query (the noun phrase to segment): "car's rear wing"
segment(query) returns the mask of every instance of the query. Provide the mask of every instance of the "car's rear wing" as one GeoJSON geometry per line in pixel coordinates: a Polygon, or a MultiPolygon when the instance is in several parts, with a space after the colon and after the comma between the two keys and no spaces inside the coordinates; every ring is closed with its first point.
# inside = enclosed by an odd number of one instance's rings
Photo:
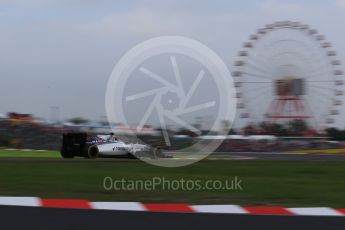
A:
{"type": "Polygon", "coordinates": [[[85,151],[87,139],[87,133],[65,133],[67,134],[63,134],[63,140],[62,147],[62,151],[66,153],[66,154],[71,153],[72,155],[72,153],[76,156],[83,156],[85,151]]]}

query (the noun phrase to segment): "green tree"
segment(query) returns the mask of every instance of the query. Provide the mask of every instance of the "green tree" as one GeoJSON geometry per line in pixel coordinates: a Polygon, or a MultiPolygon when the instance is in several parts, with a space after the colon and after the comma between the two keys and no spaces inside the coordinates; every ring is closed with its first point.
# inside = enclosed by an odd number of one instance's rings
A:
{"type": "Polygon", "coordinates": [[[297,135],[295,136],[301,135],[306,131],[308,130],[308,125],[304,120],[296,119],[291,121],[288,124],[288,129],[291,135],[297,135]]]}
{"type": "Polygon", "coordinates": [[[344,141],[345,139],[345,130],[340,130],[336,128],[329,128],[327,129],[326,130],[327,136],[329,136],[332,140],[337,141],[344,141]]]}
{"type": "Polygon", "coordinates": [[[288,135],[288,131],[285,126],[279,123],[274,123],[262,122],[260,125],[260,127],[262,130],[264,134],[269,135],[284,136],[288,135]]]}
{"type": "Polygon", "coordinates": [[[67,121],[76,125],[80,125],[85,124],[89,122],[89,120],[81,117],[77,117],[70,119],[67,121]]]}

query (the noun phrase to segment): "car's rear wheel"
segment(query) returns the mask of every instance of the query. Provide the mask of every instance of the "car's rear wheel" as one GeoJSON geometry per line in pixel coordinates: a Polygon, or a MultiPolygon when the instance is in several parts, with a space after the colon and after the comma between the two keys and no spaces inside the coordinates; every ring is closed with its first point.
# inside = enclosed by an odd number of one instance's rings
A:
{"type": "Polygon", "coordinates": [[[87,156],[87,158],[89,158],[93,159],[98,157],[99,155],[99,150],[97,146],[96,145],[92,145],[88,147],[87,156]]]}

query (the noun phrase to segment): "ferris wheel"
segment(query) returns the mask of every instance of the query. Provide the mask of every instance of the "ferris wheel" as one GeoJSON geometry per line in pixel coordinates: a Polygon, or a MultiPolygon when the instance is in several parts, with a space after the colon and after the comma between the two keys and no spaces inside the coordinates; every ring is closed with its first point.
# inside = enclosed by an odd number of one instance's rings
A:
{"type": "Polygon", "coordinates": [[[267,25],[249,37],[249,41],[245,42],[234,63],[233,74],[237,91],[236,96],[238,102],[237,106],[240,118],[247,122],[260,122],[264,121],[282,123],[297,119],[304,120],[313,127],[329,127],[335,124],[340,112],[339,109],[342,104],[343,89],[344,83],[340,60],[337,57],[336,51],[332,49],[332,44],[326,41],[325,37],[307,25],[297,22],[283,21],[267,25]]]}

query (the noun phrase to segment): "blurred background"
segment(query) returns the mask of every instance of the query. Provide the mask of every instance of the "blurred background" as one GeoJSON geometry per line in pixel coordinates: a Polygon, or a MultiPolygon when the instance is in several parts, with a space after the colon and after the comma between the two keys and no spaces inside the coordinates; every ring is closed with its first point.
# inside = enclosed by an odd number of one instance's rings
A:
{"type": "Polygon", "coordinates": [[[232,127],[228,135],[220,135],[214,130],[207,130],[207,123],[211,118],[201,114],[189,122],[203,132],[198,136],[188,130],[177,127],[167,128],[173,143],[169,148],[178,149],[200,140],[209,141],[226,140],[217,151],[276,151],[298,149],[342,148],[345,140],[345,121],[341,118],[344,111],[343,100],[343,73],[341,69],[341,56],[345,54],[344,34],[340,27],[345,20],[345,0],[315,0],[311,5],[309,1],[281,1],[275,0],[251,1],[219,1],[215,4],[208,1],[189,2],[179,1],[119,1],[50,1],[0,1],[0,74],[1,78],[0,91],[0,143],[3,148],[11,148],[59,150],[61,143],[61,133],[66,132],[85,132],[108,133],[111,125],[118,135],[126,135],[132,130],[145,142],[162,145],[162,130],[155,124],[148,124],[139,131],[134,125],[130,127],[123,124],[108,124],[105,114],[104,97],[107,82],[113,67],[125,52],[138,43],[153,37],[165,35],[179,35],[196,39],[214,50],[224,61],[232,72],[237,89],[238,111],[235,122],[224,120],[221,125],[224,129],[232,127]],[[281,105],[285,97],[292,103],[292,95],[311,107],[294,113],[288,105],[281,105]],[[269,83],[263,96],[252,83],[269,83]],[[283,28],[297,26],[299,35],[283,28]],[[279,46],[273,45],[282,40],[288,40],[293,42],[279,46]],[[294,54],[278,58],[272,63],[272,58],[289,52],[294,54]],[[303,78],[319,76],[310,84],[303,78]],[[299,22],[295,26],[289,22],[299,22]],[[260,78],[267,82],[258,82],[260,78]],[[273,108],[267,108],[273,102],[273,108]],[[321,70],[315,66],[322,66],[321,70]]]}

